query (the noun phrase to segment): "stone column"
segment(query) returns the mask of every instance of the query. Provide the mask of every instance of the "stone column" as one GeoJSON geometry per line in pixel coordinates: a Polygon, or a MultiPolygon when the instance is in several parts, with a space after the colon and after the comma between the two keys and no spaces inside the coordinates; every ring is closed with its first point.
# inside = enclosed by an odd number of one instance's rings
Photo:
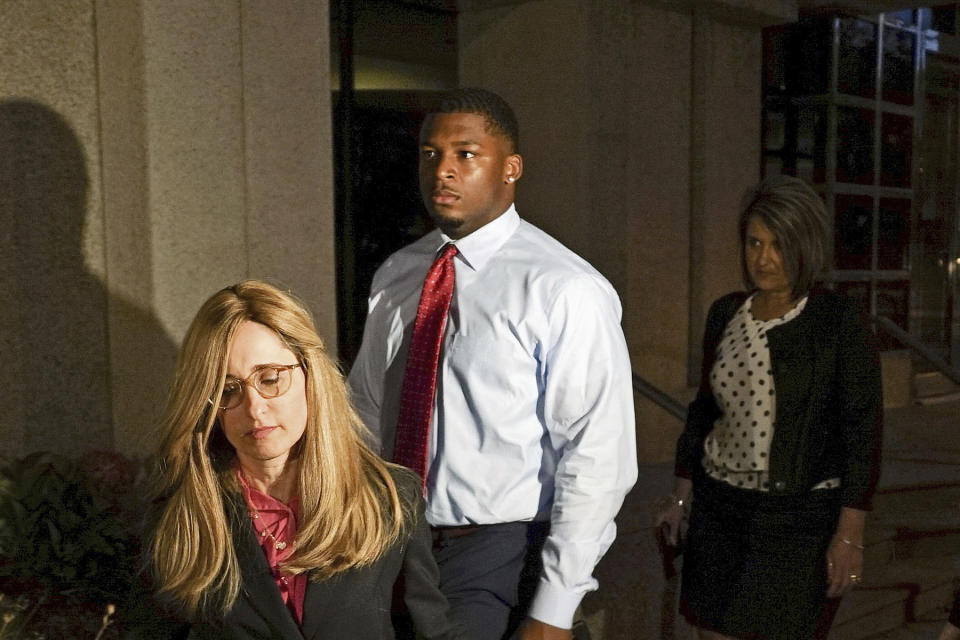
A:
{"type": "Polygon", "coordinates": [[[114,421],[118,448],[139,451],[161,413],[177,345],[199,305],[217,289],[249,277],[261,278],[292,290],[310,306],[331,349],[336,349],[328,31],[327,3],[302,1],[282,3],[226,1],[197,3],[189,0],[140,4],[102,0],[98,4],[102,95],[117,104],[102,113],[107,218],[109,283],[111,288],[112,368],[114,379],[114,421]],[[157,373],[144,372],[144,362],[150,362],[157,373]]]}
{"type": "Polygon", "coordinates": [[[0,312],[0,343],[5,349],[0,385],[17,392],[0,420],[0,431],[15,453],[47,448],[68,453],[111,446],[130,454],[145,454],[151,447],[173,369],[177,346],[200,303],[221,287],[249,277],[263,278],[295,291],[312,309],[331,350],[336,350],[328,21],[327,1],[295,0],[282,3],[231,0],[148,2],[121,0],[50,3],[11,0],[0,4],[5,63],[0,71],[0,182],[0,222],[12,232],[0,239],[0,271],[5,299],[0,312]]]}
{"type": "Polygon", "coordinates": [[[2,36],[0,75],[0,346],[0,385],[6,400],[0,419],[0,437],[4,443],[4,456],[41,449],[63,452],[108,447],[112,443],[107,320],[104,313],[107,295],[102,280],[105,271],[97,93],[96,46],[92,6],[86,2],[38,3],[26,0],[0,2],[0,32],[2,36]]]}

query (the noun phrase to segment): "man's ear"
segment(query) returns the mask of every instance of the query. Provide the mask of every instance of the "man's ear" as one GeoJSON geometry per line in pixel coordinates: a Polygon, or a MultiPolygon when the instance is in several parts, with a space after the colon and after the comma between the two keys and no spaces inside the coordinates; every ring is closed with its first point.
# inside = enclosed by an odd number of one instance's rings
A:
{"type": "Polygon", "coordinates": [[[520,154],[511,154],[506,158],[504,176],[505,182],[510,183],[515,183],[521,177],[523,170],[522,158],[520,154]]]}

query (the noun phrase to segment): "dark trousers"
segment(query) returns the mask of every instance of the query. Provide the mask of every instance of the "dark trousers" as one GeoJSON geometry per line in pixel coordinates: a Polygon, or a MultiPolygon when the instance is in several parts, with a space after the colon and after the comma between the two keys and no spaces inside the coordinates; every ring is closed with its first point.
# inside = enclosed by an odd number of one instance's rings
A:
{"type": "Polygon", "coordinates": [[[479,526],[467,529],[435,529],[433,552],[440,571],[440,588],[450,603],[452,616],[471,640],[499,640],[510,636],[524,618],[537,586],[542,569],[540,553],[549,527],[548,523],[522,523],[518,522],[479,526]]]}

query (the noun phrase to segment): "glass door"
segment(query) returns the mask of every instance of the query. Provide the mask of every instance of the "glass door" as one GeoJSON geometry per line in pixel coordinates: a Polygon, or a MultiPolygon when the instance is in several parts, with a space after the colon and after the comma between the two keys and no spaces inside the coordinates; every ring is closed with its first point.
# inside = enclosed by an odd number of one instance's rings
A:
{"type": "Polygon", "coordinates": [[[924,78],[923,104],[924,108],[923,127],[918,139],[917,204],[916,217],[911,245],[911,324],[918,336],[952,364],[960,363],[960,320],[958,292],[958,244],[960,240],[957,211],[960,168],[958,161],[958,116],[960,112],[960,37],[940,34],[928,41],[924,78]]]}
{"type": "MultiPolygon", "coordinates": [[[[954,51],[956,37],[948,34],[938,19],[954,11],[911,9],[870,16],[816,15],[790,26],[767,29],[764,33],[764,120],[761,161],[764,175],[786,173],[807,180],[822,196],[831,219],[831,265],[824,277],[827,285],[857,300],[863,312],[885,317],[947,355],[956,341],[957,232],[958,136],[958,77],[960,58],[954,51]]],[[[901,348],[897,340],[883,332],[878,335],[882,348],[901,348]]]]}

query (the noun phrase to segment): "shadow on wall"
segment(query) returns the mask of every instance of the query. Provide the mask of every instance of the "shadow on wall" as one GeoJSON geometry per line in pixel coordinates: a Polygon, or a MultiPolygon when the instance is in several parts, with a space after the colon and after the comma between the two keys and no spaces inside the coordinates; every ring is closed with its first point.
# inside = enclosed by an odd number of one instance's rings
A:
{"type": "MultiPolygon", "coordinates": [[[[45,106],[28,100],[0,101],[0,337],[0,385],[6,401],[0,413],[0,438],[5,444],[4,455],[15,456],[42,449],[67,454],[114,447],[113,403],[118,389],[130,389],[133,397],[124,397],[122,405],[142,407],[157,420],[158,399],[162,403],[173,368],[176,349],[155,318],[147,312],[119,299],[113,299],[100,280],[86,269],[82,248],[89,184],[83,150],[71,127],[60,115],[45,106]],[[124,354],[114,345],[114,355],[127,362],[139,356],[143,371],[134,382],[111,379],[111,341],[108,311],[111,307],[131,338],[123,347],[136,353],[124,354]]],[[[136,425],[136,432],[152,430],[152,424],[136,425]]]]}

